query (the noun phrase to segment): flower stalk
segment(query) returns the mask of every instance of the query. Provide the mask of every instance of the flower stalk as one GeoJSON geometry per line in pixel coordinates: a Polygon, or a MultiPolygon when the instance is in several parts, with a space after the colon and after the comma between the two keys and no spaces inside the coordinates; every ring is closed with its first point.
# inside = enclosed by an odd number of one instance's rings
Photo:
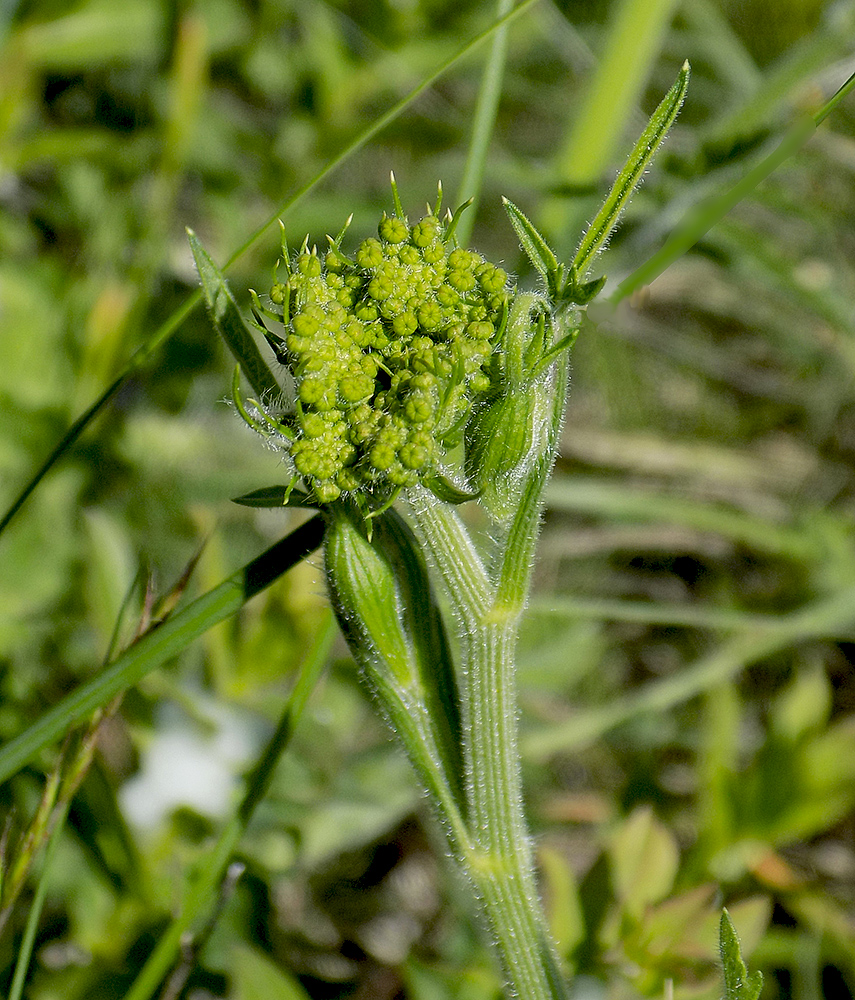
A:
{"type": "Polygon", "coordinates": [[[528,1000],[564,1000],[568,992],[539,898],[532,840],[525,820],[518,745],[515,656],[520,621],[527,602],[545,488],[552,468],[564,414],[571,346],[578,330],[580,311],[600,290],[606,279],[587,280],[587,273],[682,104],[688,79],[687,64],[649,123],[570,265],[563,265],[520,209],[505,200],[508,218],[544,287],[534,292],[518,290],[503,269],[459,245],[455,235],[461,212],[441,214],[442,190],[422,220],[410,225],[392,178],[393,212],[350,254],[344,244],[348,223],[322,254],[306,240],[293,256],[283,240],[282,258],[269,296],[252,295],[255,321],[282,370],[276,378],[262,360],[219,273],[197,242],[191,240],[213,319],[233,351],[258,399],[243,401],[237,380],[233,392],[239,415],[283,455],[290,472],[288,483],[256,491],[237,501],[251,505],[319,507],[325,522],[325,561],[331,601],[354,657],[427,792],[457,865],[468,880],[503,972],[507,995],[528,1000]],[[489,529],[475,538],[456,508],[465,501],[477,503],[489,529]]]}

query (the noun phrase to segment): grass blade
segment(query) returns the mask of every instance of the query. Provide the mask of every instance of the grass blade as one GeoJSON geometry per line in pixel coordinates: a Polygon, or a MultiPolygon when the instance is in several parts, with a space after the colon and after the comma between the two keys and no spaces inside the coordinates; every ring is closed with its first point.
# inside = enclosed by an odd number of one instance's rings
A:
{"type": "MultiPolygon", "coordinates": [[[[557,156],[555,182],[559,187],[574,191],[593,189],[615,159],[616,152],[651,71],[663,48],[676,4],[673,0],[622,0],[611,5],[608,31],[599,64],[579,108],[575,109],[572,127],[557,156]]],[[[565,248],[565,234],[575,240],[577,231],[590,217],[593,206],[583,210],[567,198],[550,197],[543,206],[539,217],[543,227],[560,248],[565,248]]]]}
{"type": "Polygon", "coordinates": [[[812,117],[804,116],[791,127],[778,147],[748,171],[740,181],[727,191],[697,205],[689,211],[658,251],[620,283],[608,301],[614,305],[645,285],[650,283],[690,249],[710,229],[768,176],[802,147],[812,135],[816,126],[812,117]]]}
{"type": "Polygon", "coordinates": [[[793,124],[777,147],[759,162],[732,188],[692,208],[670,235],[661,249],[627,277],[609,298],[610,304],[615,304],[656,278],[685,253],[710,229],[775,170],[798,151],[813,135],[814,131],[837,106],[855,87],[855,74],[851,74],[827,102],[811,116],[805,115],[793,124]]]}
{"type": "Polygon", "coordinates": [[[280,575],[299,562],[320,545],[323,537],[324,523],[320,515],[316,515],[219,585],[143,636],[97,676],[44,713],[31,727],[0,750],[0,782],[4,781],[33,759],[39,751],[61,737],[68,729],[84,720],[97,708],[104,705],[116,694],[136,684],[146,675],[180,652],[208,629],[236,612],[245,602],[275,581],[280,575]]]}
{"type": "Polygon", "coordinates": [[[750,628],[724,642],[715,650],[672,675],[649,683],[608,703],[583,712],[555,726],[530,735],[524,742],[524,755],[535,760],[544,760],[557,753],[564,753],[588,746],[616,727],[643,713],[665,711],[731,679],[744,667],[806,639],[840,634],[841,630],[848,630],[855,621],[855,588],[848,588],[795,612],[781,616],[772,624],[750,628]]]}
{"type": "MultiPolygon", "coordinates": [[[[499,103],[506,60],[508,39],[508,24],[503,24],[495,32],[484,70],[474,113],[471,137],[456,202],[459,206],[471,198],[474,208],[462,218],[457,228],[457,237],[461,246],[467,247],[477,212],[486,161],[499,103]]],[[[509,13],[513,7],[513,0],[496,0],[496,14],[499,19],[509,13]]]]}
{"type": "Polygon", "coordinates": [[[14,974],[7,1000],[21,1000],[38,928],[39,920],[43,909],[54,858],[63,831],[68,810],[67,803],[56,821],[50,836],[35,894],[29,909],[23,937],[18,947],[14,974]]]}

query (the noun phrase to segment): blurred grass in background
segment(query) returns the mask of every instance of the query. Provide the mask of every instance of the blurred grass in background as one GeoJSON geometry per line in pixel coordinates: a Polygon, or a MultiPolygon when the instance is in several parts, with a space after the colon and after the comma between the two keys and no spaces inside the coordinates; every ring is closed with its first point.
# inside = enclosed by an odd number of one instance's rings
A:
{"type": "MultiPolygon", "coordinates": [[[[550,914],[567,964],[585,997],[660,996],[670,978],[678,997],[719,995],[714,950],[719,905],[726,900],[754,966],[767,974],[763,998],[837,998],[855,993],[855,388],[855,111],[842,105],[805,148],[650,287],[578,338],[566,432],[547,514],[521,672],[528,786],[550,914]]],[[[191,4],[23,1],[2,4],[0,82],[0,502],[5,510],[70,425],[197,286],[184,231],[189,225],[221,263],[279,206],[496,15],[492,2],[204,0],[191,4]]],[[[803,111],[815,109],[852,71],[855,5],[849,0],[542,1],[509,25],[506,65],[471,243],[531,281],[499,203],[505,193],[569,252],[643,121],[687,57],[694,67],[689,97],[672,136],[601,263],[614,282],[644,262],[689,209],[736,181],[803,111]]],[[[500,989],[488,957],[432,844],[408,770],[375,717],[341,645],[239,850],[246,871],[223,899],[214,931],[200,926],[171,997],[490,998],[500,989]]],[[[292,513],[240,509],[227,499],[282,478],[278,465],[224,404],[232,366],[197,307],[42,483],[0,539],[0,737],[5,743],[100,668],[119,619],[122,644],[134,633],[124,599],[141,571],[166,593],[204,542],[191,591],[207,590],[295,525],[292,513]]],[[[25,997],[122,999],[187,891],[186,877],[206,855],[327,614],[318,559],[303,564],[130,694],[103,727],[99,754],[74,798],[51,871],[25,997]]],[[[442,179],[449,203],[475,192],[460,188],[488,44],[462,60],[282,217],[292,243],[337,231],[352,211],[355,239],[367,234],[386,205],[392,167],[413,216],[442,179]]],[[[58,747],[1,788],[7,859],[36,811],[58,747]]],[[[272,227],[228,273],[240,304],[269,285],[280,238],[272,227]]],[[[0,937],[0,993],[7,994],[40,861],[0,937]]]]}

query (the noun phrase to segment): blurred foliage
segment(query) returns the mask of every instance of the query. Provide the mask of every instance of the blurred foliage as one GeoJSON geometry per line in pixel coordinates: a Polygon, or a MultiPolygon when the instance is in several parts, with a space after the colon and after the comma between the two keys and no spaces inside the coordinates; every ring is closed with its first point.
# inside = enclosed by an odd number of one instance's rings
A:
{"type": "MultiPolygon", "coordinates": [[[[855,539],[853,527],[855,372],[855,110],[849,100],[800,153],[611,321],[586,325],[575,349],[574,387],[538,563],[538,592],[526,628],[520,676],[528,754],[524,763],[549,910],[565,962],[589,997],[659,996],[670,979],[677,997],[717,997],[716,931],[725,900],[753,969],[763,970],[767,1000],[855,995],[855,539]]],[[[0,9],[0,502],[5,510],[74,420],[197,286],[184,229],[187,225],[222,263],[280,205],[492,18],[493,5],[469,0],[200,0],[196,3],[23,0],[0,9]]],[[[243,872],[187,946],[163,997],[486,999],[500,988],[461,887],[450,882],[413,784],[340,647],[238,849],[243,872]]],[[[132,639],[140,615],[139,578],[167,594],[202,545],[190,592],[207,590],[295,525],[294,514],[234,507],[227,499],[277,479],[278,466],[224,404],[232,366],[196,308],[44,480],[0,540],[0,740],[13,738],[132,639]]],[[[123,997],[180,904],[188,874],[205,861],[246,769],[271,730],[326,611],[320,562],[311,558],[128,695],[101,727],[98,753],[69,804],[24,993],[31,1000],[123,997]],[[212,796],[186,761],[204,762],[220,793],[212,796]]],[[[688,0],[647,5],[663,24],[642,72],[602,81],[606,105],[631,136],[688,57],[694,69],[688,100],[669,142],[602,261],[613,281],[642,263],[689,208],[735,181],[800,112],[817,107],[851,71],[855,18],[852,0],[688,0]]],[[[505,193],[568,249],[622,157],[609,154],[586,183],[565,157],[603,57],[634,0],[542,2],[512,22],[504,84],[471,243],[531,281],[499,204],[505,193]]],[[[391,167],[414,215],[440,179],[456,200],[486,46],[455,66],[282,218],[292,241],[337,231],[350,212],[361,237],[385,204],[391,167]]],[[[82,739],[47,753],[0,789],[6,871],[30,850],[32,867],[0,938],[0,993],[7,995],[42,860],[31,835],[82,739]]],[[[228,272],[242,308],[248,287],[267,288],[280,237],[271,228],[228,272]]]]}

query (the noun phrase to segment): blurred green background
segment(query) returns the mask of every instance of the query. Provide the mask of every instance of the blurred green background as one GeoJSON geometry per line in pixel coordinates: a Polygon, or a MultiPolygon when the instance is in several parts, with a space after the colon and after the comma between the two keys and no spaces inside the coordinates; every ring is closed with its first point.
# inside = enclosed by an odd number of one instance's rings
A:
{"type": "MultiPolygon", "coordinates": [[[[603,321],[586,320],[577,345],[567,423],[547,512],[520,670],[527,789],[550,917],[579,997],[605,998],[718,995],[714,945],[719,906],[727,903],[768,1000],[838,998],[855,995],[855,385],[855,103],[840,106],[808,144],[662,276],[603,321]]],[[[189,225],[219,263],[423,79],[496,18],[495,4],[465,0],[200,0],[196,3],[5,1],[0,9],[0,504],[5,511],[69,426],[198,287],[184,231],[189,225]]],[[[688,210],[737,181],[802,112],[815,110],[854,69],[855,2],[811,0],[541,0],[515,19],[470,242],[532,284],[499,200],[507,194],[568,254],[645,120],[687,57],[694,73],[682,115],[601,262],[611,287],[649,257],[688,210]]],[[[203,927],[163,998],[476,999],[497,997],[501,983],[435,842],[415,787],[339,641],[292,744],[237,853],[246,869],[203,927]]],[[[10,740],[101,667],[118,620],[122,644],[134,634],[125,598],[140,572],[167,593],[204,542],[189,593],[206,591],[297,524],[296,514],[238,508],[228,498],[282,480],[279,462],[226,406],[232,364],[197,306],[42,482],[0,539],[0,741],[10,740]]],[[[236,804],[240,779],[272,728],[314,637],[328,620],[319,556],[314,556],[125,697],[73,802],[49,881],[25,997],[121,999],[182,901],[187,878],[236,804]]],[[[390,168],[414,218],[442,179],[448,204],[474,193],[462,182],[489,41],[453,66],[281,216],[292,243],[337,232],[352,211],[354,240],[368,234],[388,201],[390,168]]],[[[59,757],[55,747],[0,789],[7,872],[59,757]]],[[[269,286],[280,238],[272,225],[227,274],[241,306],[269,286]]],[[[6,996],[41,864],[40,853],[0,937],[0,992],[6,996]]]]}

